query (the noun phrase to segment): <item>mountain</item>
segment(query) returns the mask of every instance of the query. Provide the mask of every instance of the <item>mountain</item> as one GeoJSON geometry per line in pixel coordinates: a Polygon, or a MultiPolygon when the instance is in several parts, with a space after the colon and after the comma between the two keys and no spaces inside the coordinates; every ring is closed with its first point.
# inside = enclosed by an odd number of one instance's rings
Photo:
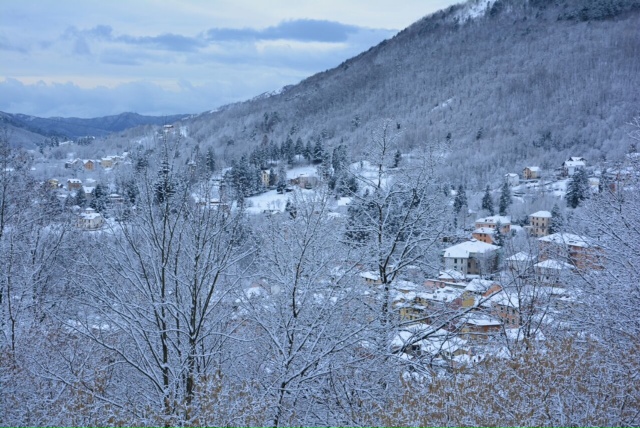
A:
{"type": "Polygon", "coordinates": [[[13,114],[0,112],[0,123],[11,127],[14,133],[13,139],[24,144],[36,143],[45,138],[58,137],[74,139],[80,137],[86,136],[103,137],[109,134],[144,125],[161,125],[178,121],[188,115],[156,116],[145,116],[134,113],[123,113],[117,115],[86,119],[80,118],[67,118],[57,117],[43,118],[21,114],[13,114]]]}
{"type": "Polygon", "coordinates": [[[323,140],[329,147],[345,143],[355,158],[366,151],[370,133],[381,118],[393,118],[402,134],[402,151],[419,150],[428,142],[447,142],[450,149],[445,175],[481,188],[500,173],[519,171],[528,164],[553,169],[567,156],[615,160],[623,156],[628,145],[626,124],[640,109],[640,0],[472,0],[425,17],[393,37],[330,70],[316,74],[299,83],[245,102],[230,105],[183,121],[192,139],[202,145],[211,145],[226,158],[246,152],[266,140],[281,144],[288,136],[305,141],[323,140]]]}

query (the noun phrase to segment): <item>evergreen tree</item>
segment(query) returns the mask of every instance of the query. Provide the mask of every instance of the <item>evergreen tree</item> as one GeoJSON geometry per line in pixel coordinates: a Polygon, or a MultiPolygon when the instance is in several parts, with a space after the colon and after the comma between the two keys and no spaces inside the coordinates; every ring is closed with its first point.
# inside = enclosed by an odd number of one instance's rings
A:
{"type": "Polygon", "coordinates": [[[346,147],[342,144],[341,144],[334,148],[332,156],[332,164],[335,175],[341,175],[347,166],[347,154],[346,147]]]}
{"type": "Polygon", "coordinates": [[[325,156],[324,155],[324,148],[321,139],[318,139],[315,144],[313,148],[312,156],[312,160],[314,164],[318,164],[322,163],[325,156]]]}
{"type": "Polygon", "coordinates": [[[491,196],[490,186],[488,184],[486,187],[485,193],[482,200],[482,209],[488,211],[490,215],[494,215],[495,213],[493,200],[491,196]]]}
{"type": "Polygon", "coordinates": [[[103,213],[106,209],[108,201],[107,189],[101,184],[97,184],[93,192],[93,198],[90,203],[90,207],[99,213],[103,213]]]}
{"type": "Polygon", "coordinates": [[[564,218],[559,206],[555,203],[551,212],[551,217],[549,227],[549,234],[553,234],[562,232],[564,225],[564,218]]]}
{"type": "Polygon", "coordinates": [[[213,174],[216,168],[216,164],[215,153],[213,149],[214,148],[210,146],[207,150],[205,157],[205,162],[206,168],[209,174],[209,175],[213,174]]]}
{"type": "Polygon", "coordinates": [[[280,163],[278,167],[276,181],[277,179],[276,184],[277,188],[284,190],[286,186],[287,180],[286,173],[286,169],[284,163],[280,163]]]}
{"type": "Polygon", "coordinates": [[[502,226],[501,222],[499,220],[497,223],[496,221],[496,226],[494,234],[492,238],[494,245],[500,246],[504,246],[504,242],[505,238],[501,230],[502,226]]]}
{"type": "Polygon", "coordinates": [[[84,187],[80,187],[80,188],[76,190],[76,194],[73,203],[81,208],[85,208],[87,202],[86,193],[85,195],[84,187]]]}
{"type": "Polygon", "coordinates": [[[295,149],[293,141],[289,135],[283,144],[281,149],[282,157],[289,165],[293,165],[295,158],[295,149]]]}
{"type": "Polygon", "coordinates": [[[499,214],[502,216],[506,215],[508,209],[512,202],[511,190],[507,182],[505,181],[502,186],[500,198],[499,203],[499,214]]]}
{"type": "Polygon", "coordinates": [[[303,155],[307,162],[312,162],[313,156],[313,147],[310,141],[308,141],[303,151],[303,155]]]}
{"type": "Polygon", "coordinates": [[[134,180],[130,179],[125,181],[122,185],[122,192],[126,202],[127,202],[131,205],[135,205],[138,194],[138,189],[134,180]]]}
{"type": "Polygon", "coordinates": [[[166,154],[162,160],[157,179],[154,185],[155,195],[155,200],[157,204],[165,204],[176,192],[175,184],[172,179],[172,172],[166,154]]]}
{"type": "Polygon", "coordinates": [[[305,147],[301,137],[298,137],[296,141],[294,149],[295,155],[300,155],[304,156],[305,152],[305,147]]]}
{"type": "Polygon", "coordinates": [[[466,192],[464,187],[461,183],[458,187],[457,193],[455,198],[453,207],[456,214],[460,213],[462,207],[467,206],[467,201],[466,192]]]}
{"type": "Polygon", "coordinates": [[[566,196],[567,206],[575,209],[581,202],[589,197],[589,184],[587,172],[586,170],[581,168],[577,170],[568,184],[566,196]]]}
{"type": "Polygon", "coordinates": [[[402,159],[402,154],[398,148],[394,156],[393,168],[398,168],[399,165],[402,159]]]}

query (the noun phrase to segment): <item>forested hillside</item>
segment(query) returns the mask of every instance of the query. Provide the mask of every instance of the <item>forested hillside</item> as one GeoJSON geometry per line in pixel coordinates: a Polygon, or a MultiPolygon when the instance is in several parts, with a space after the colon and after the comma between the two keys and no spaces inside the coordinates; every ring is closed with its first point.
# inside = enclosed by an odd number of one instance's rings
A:
{"type": "Polygon", "coordinates": [[[379,118],[393,118],[403,130],[403,150],[418,148],[427,141],[450,141],[452,150],[447,175],[483,184],[498,172],[520,171],[526,161],[549,169],[557,166],[557,159],[578,153],[589,159],[620,158],[626,151],[623,142],[624,126],[638,110],[640,78],[640,11],[637,1],[531,1],[499,0],[481,16],[469,19],[467,9],[475,3],[456,6],[420,20],[391,39],[340,65],[273,94],[229,106],[185,122],[191,130],[190,135],[201,144],[213,144],[218,152],[243,153],[267,138],[281,144],[289,134],[307,141],[321,139],[331,146],[344,141],[355,156],[364,150],[371,127],[379,118]]]}

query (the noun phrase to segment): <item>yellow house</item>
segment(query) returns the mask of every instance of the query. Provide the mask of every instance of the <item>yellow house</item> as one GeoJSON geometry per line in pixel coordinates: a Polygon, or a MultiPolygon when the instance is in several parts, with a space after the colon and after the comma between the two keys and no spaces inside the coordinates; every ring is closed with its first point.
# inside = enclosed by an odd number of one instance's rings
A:
{"type": "Polygon", "coordinates": [[[549,234],[549,229],[552,216],[549,211],[537,211],[529,216],[530,234],[537,237],[545,236],[549,234]]]}
{"type": "Polygon", "coordinates": [[[112,168],[114,165],[114,161],[112,157],[105,157],[100,160],[100,163],[103,168],[112,168]]]}

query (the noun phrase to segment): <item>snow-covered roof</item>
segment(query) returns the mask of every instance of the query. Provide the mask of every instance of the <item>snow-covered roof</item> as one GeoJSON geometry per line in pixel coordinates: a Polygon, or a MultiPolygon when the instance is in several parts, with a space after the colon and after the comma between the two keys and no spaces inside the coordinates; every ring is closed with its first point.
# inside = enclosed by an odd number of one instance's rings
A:
{"type": "Polygon", "coordinates": [[[436,289],[431,292],[427,292],[417,293],[416,296],[425,300],[440,302],[451,302],[460,296],[464,291],[461,289],[448,286],[436,289]]]}
{"type": "Polygon", "coordinates": [[[469,258],[471,255],[479,253],[481,254],[499,249],[501,247],[490,244],[488,244],[474,239],[469,241],[458,244],[445,249],[444,254],[444,258],[469,258]]]}
{"type": "Polygon", "coordinates": [[[575,160],[569,160],[564,162],[564,166],[567,167],[581,167],[586,166],[586,163],[583,161],[575,160]]]}
{"type": "Polygon", "coordinates": [[[487,234],[491,235],[495,234],[495,229],[490,228],[486,227],[482,227],[474,230],[473,233],[480,234],[487,234]]]}
{"type": "Polygon", "coordinates": [[[557,244],[562,245],[568,245],[582,247],[590,247],[592,244],[592,239],[590,238],[568,233],[556,233],[539,238],[539,241],[544,242],[548,242],[557,244]]]}
{"type": "Polygon", "coordinates": [[[362,272],[359,274],[360,276],[361,277],[368,280],[378,281],[380,279],[380,275],[378,273],[370,271],[365,271],[367,272],[362,272]]]}
{"type": "Polygon", "coordinates": [[[538,172],[540,171],[540,167],[536,166],[530,166],[525,168],[528,169],[533,172],[538,172]]]}
{"type": "Polygon", "coordinates": [[[508,293],[503,290],[499,292],[492,295],[481,304],[481,306],[486,307],[491,307],[493,304],[498,305],[510,307],[518,309],[519,307],[519,300],[517,294],[513,293],[508,293]]]}
{"type": "Polygon", "coordinates": [[[518,174],[514,173],[509,173],[505,174],[505,177],[519,177],[518,174]]]}
{"type": "Polygon", "coordinates": [[[69,179],[68,178],[68,183],[81,183],[81,180],[73,178],[69,179]]]}
{"type": "Polygon", "coordinates": [[[496,216],[491,216],[483,218],[477,219],[475,223],[479,223],[496,224],[499,222],[503,225],[512,223],[511,222],[511,217],[507,216],[503,216],[495,215],[496,216]]]}
{"type": "Polygon", "coordinates": [[[530,217],[535,217],[550,218],[552,217],[551,213],[548,211],[538,211],[530,215],[530,217]]]}
{"type": "Polygon", "coordinates": [[[410,281],[402,280],[395,280],[393,283],[393,287],[395,290],[402,291],[413,291],[419,288],[420,287],[416,284],[410,281]]]}
{"type": "Polygon", "coordinates": [[[561,261],[550,259],[540,262],[535,264],[534,266],[538,268],[552,269],[559,270],[569,269],[573,269],[573,266],[567,263],[561,261]]]}
{"type": "Polygon", "coordinates": [[[494,284],[493,281],[480,279],[474,279],[465,287],[464,291],[469,291],[475,293],[483,293],[486,291],[494,284]]]}
{"type": "Polygon", "coordinates": [[[440,271],[438,278],[438,279],[443,280],[449,280],[447,279],[456,280],[461,280],[465,278],[464,274],[458,271],[451,269],[446,269],[448,270],[440,271]]]}
{"type": "Polygon", "coordinates": [[[534,257],[524,252],[519,252],[515,254],[514,254],[506,259],[508,261],[517,261],[515,262],[521,261],[525,262],[526,261],[530,261],[534,259],[534,257]]]}
{"type": "Polygon", "coordinates": [[[472,325],[481,326],[498,326],[503,325],[501,321],[497,319],[485,314],[473,313],[468,313],[470,314],[463,318],[464,323],[472,325]]]}

